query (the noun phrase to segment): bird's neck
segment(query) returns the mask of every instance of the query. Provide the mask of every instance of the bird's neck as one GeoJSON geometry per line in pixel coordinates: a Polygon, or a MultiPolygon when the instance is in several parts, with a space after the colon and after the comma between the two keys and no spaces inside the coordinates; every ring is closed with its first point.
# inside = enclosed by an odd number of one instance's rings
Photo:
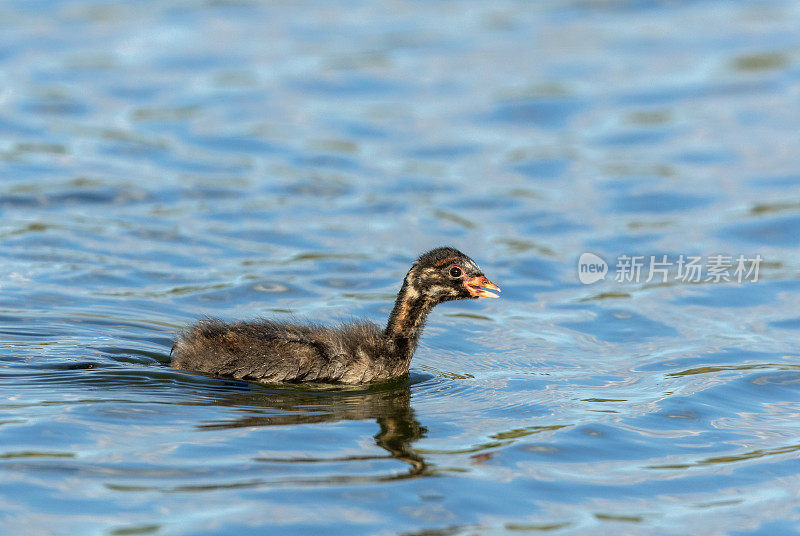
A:
{"type": "Polygon", "coordinates": [[[404,281],[392,311],[385,331],[385,335],[389,341],[396,358],[407,367],[416,348],[424,326],[427,315],[436,304],[430,298],[425,296],[413,287],[409,280],[411,273],[409,272],[404,281]]]}

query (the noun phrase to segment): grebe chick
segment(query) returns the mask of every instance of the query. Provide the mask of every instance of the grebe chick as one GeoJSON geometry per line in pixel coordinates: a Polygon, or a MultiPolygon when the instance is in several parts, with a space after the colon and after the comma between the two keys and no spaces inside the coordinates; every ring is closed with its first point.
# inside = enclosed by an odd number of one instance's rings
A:
{"type": "Polygon", "coordinates": [[[310,324],[294,324],[269,320],[227,323],[214,319],[206,319],[182,332],[173,346],[171,367],[194,371],[216,376],[263,383],[304,382],[359,384],[394,378],[407,373],[428,314],[434,306],[447,301],[483,297],[498,298],[497,294],[485,289],[500,291],[499,287],[487,279],[474,261],[456,249],[444,246],[423,254],[414,263],[405,277],[385,329],[371,322],[360,322],[333,327],[310,324]]]}

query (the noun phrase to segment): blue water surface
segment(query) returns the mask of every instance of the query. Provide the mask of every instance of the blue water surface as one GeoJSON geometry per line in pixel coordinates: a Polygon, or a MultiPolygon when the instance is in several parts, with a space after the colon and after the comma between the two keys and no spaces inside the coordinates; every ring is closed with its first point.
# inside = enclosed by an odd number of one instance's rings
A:
{"type": "Polygon", "coordinates": [[[800,534],[800,266],[796,249],[800,241],[800,4],[784,0],[664,1],[613,0],[373,2],[10,0],[0,6],[0,525],[4,534],[158,535],[277,534],[408,535],[577,534],[800,534]],[[177,330],[201,317],[385,321],[402,278],[418,253],[448,243],[470,254],[503,290],[501,299],[442,304],[431,316],[409,377],[379,385],[332,389],[252,385],[169,369],[169,351],[177,330]],[[679,256],[760,258],[758,271],[743,279],[679,278],[679,256]],[[589,285],[579,282],[578,257],[591,251],[610,265],[606,279],[589,285]],[[618,278],[620,256],[642,256],[641,278],[618,278]],[[664,277],[647,278],[652,257],[673,262],[664,277]]]}

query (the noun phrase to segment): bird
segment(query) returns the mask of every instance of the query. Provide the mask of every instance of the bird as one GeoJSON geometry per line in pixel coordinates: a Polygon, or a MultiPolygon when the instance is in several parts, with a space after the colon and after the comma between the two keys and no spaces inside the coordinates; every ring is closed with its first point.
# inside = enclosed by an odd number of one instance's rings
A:
{"type": "Polygon", "coordinates": [[[268,319],[228,322],[212,318],[206,318],[180,332],[171,351],[171,366],[176,369],[197,372],[212,376],[265,384],[308,383],[358,385],[393,379],[407,374],[429,313],[438,304],[454,300],[499,297],[500,288],[486,277],[474,260],[453,247],[440,247],[420,255],[412,264],[403,281],[385,328],[371,321],[361,321],[331,326],[312,323],[293,323],[268,319]]]}

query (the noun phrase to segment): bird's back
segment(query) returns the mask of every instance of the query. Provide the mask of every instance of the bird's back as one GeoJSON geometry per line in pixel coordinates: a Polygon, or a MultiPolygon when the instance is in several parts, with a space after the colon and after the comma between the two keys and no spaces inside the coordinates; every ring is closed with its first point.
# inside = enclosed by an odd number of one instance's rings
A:
{"type": "Polygon", "coordinates": [[[191,327],[180,335],[173,349],[172,367],[243,380],[271,383],[290,382],[361,383],[394,377],[403,372],[393,360],[381,328],[370,322],[362,322],[336,327],[284,323],[268,320],[228,323],[213,319],[207,319],[191,327]]]}

